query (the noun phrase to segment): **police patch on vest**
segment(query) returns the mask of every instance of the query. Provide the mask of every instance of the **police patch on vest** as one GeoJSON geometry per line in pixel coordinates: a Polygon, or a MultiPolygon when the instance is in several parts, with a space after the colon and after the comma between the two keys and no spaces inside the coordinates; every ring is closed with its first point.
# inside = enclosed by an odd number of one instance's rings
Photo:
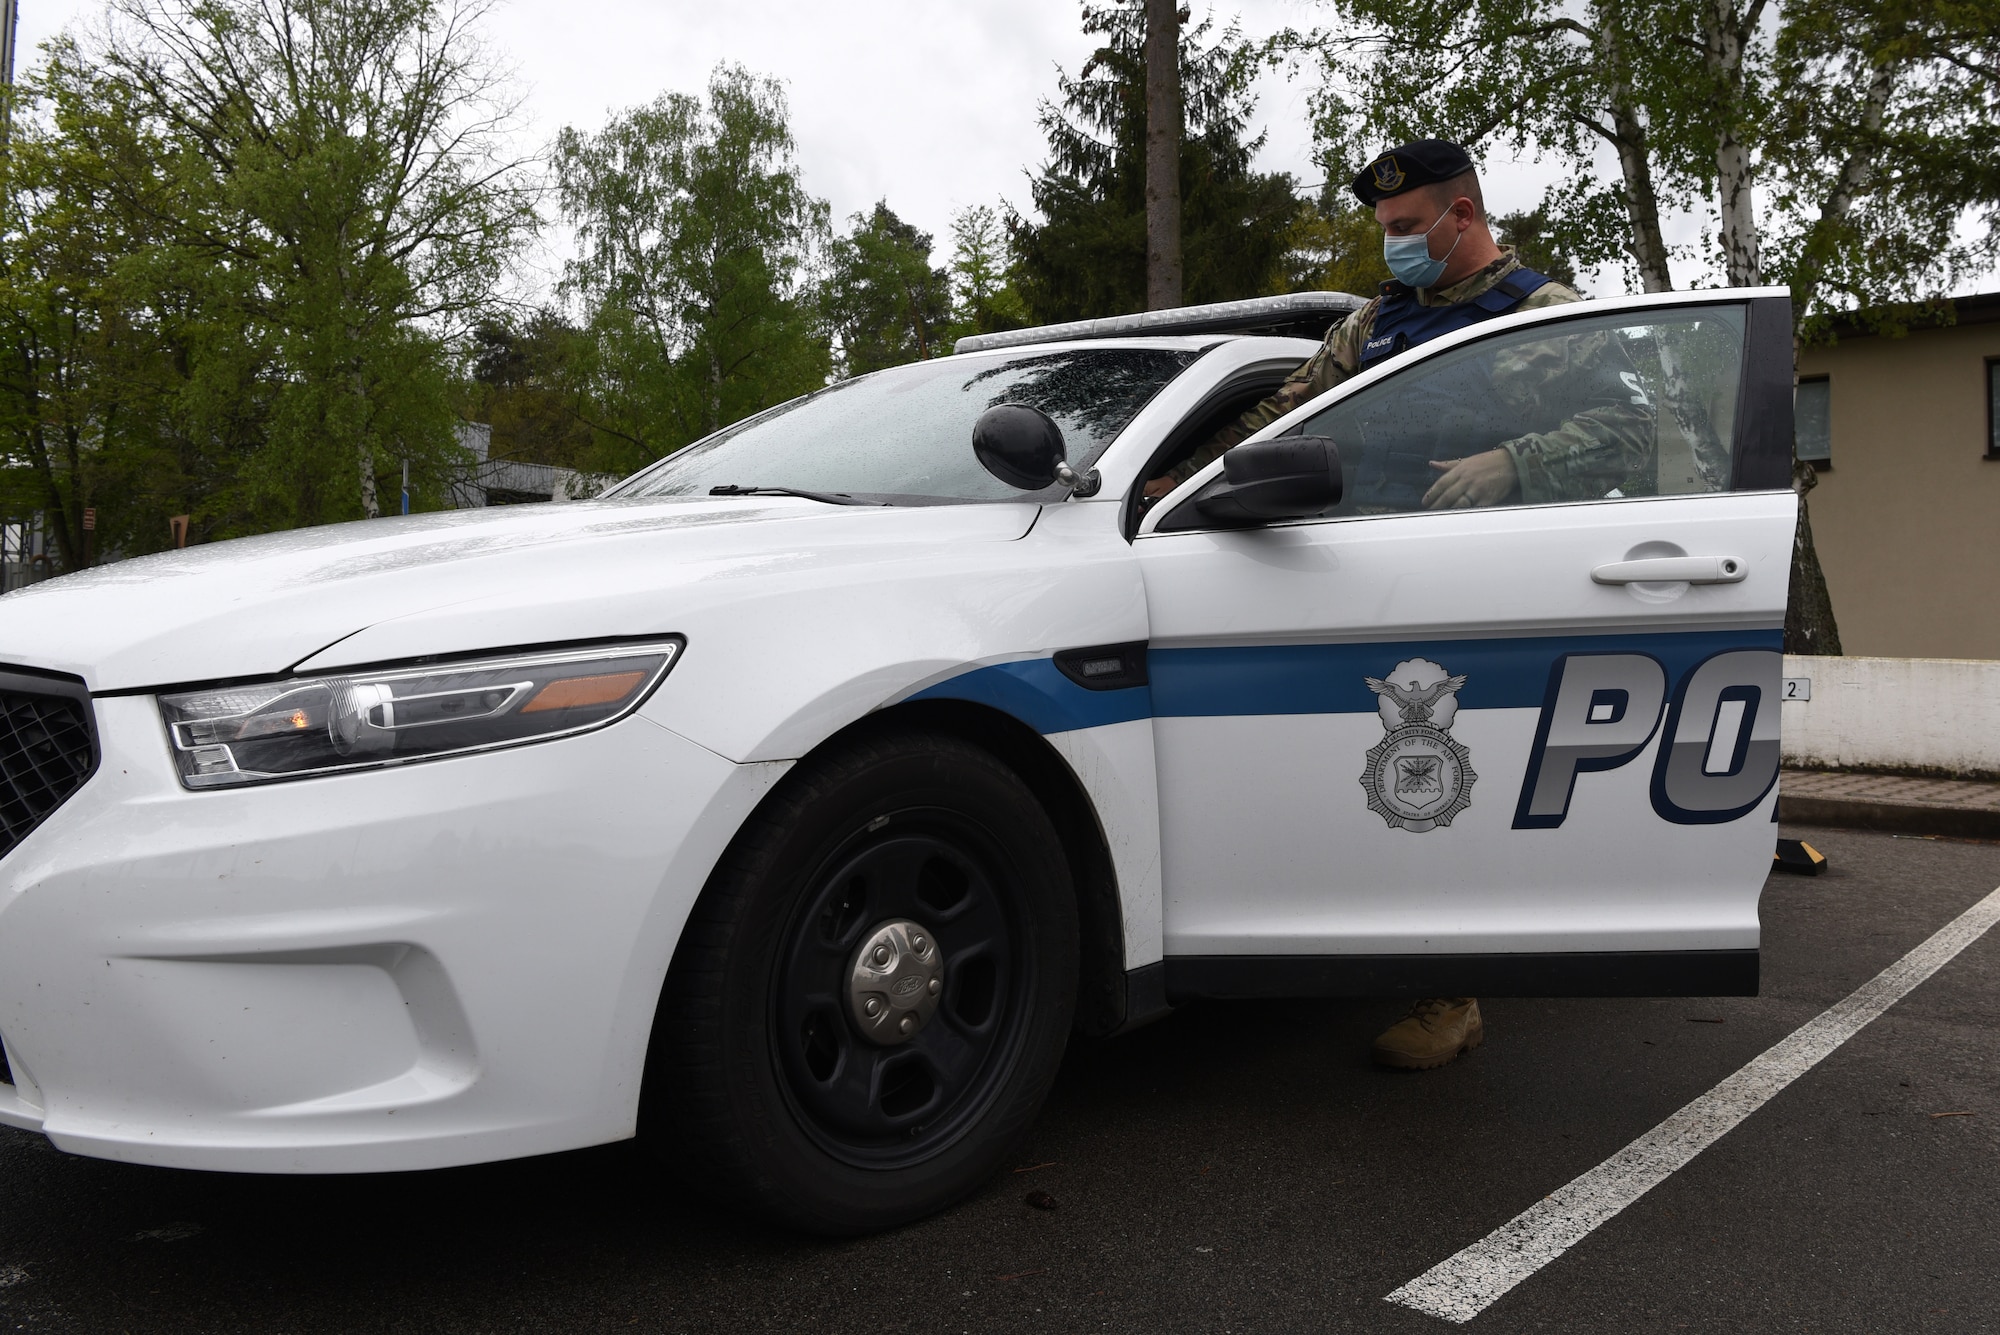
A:
{"type": "Polygon", "coordinates": [[[1388,735],[1367,752],[1367,764],[1360,781],[1368,795],[1368,806],[1391,827],[1419,833],[1447,825],[1470,804],[1470,789],[1478,777],[1469,764],[1469,751],[1448,732],[1458,709],[1456,693],[1468,679],[1463,675],[1453,676],[1437,663],[1419,658],[1399,662],[1384,679],[1363,678],[1378,697],[1378,712],[1388,735]]]}
{"type": "Polygon", "coordinates": [[[1374,162],[1371,167],[1374,183],[1379,190],[1391,192],[1398,190],[1406,179],[1406,174],[1400,167],[1393,155],[1388,155],[1374,162]]]}

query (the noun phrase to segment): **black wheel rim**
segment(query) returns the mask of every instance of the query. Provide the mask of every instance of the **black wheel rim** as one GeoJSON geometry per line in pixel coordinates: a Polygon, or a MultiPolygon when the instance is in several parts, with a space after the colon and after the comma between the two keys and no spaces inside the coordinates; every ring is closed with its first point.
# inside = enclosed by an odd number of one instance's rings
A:
{"type": "Polygon", "coordinates": [[[1033,964],[1011,885],[1012,863],[989,833],[955,813],[935,810],[902,813],[854,834],[820,864],[784,936],[773,981],[772,1036],[781,1084],[802,1128],[828,1153],[856,1166],[895,1169],[935,1155],[959,1139],[991,1101],[1018,1054],[1033,964]],[[900,917],[926,926],[944,955],[944,988],[936,1014],[911,1040],[895,1046],[878,1046],[862,1035],[848,1014],[847,981],[854,952],[876,925],[900,917]]]}

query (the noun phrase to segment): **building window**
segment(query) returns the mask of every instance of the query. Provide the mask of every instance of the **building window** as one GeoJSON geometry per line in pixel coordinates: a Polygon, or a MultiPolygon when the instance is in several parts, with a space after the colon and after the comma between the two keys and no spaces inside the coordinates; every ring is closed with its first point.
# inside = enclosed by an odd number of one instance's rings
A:
{"type": "Polygon", "coordinates": [[[1826,376],[1799,380],[1795,396],[1795,457],[1812,465],[1822,472],[1831,468],[1830,409],[1830,381],[1826,376]]]}
{"type": "Polygon", "coordinates": [[[2000,460],[2000,358],[1986,362],[1989,417],[1987,450],[1985,457],[1990,460],[2000,460]]]}

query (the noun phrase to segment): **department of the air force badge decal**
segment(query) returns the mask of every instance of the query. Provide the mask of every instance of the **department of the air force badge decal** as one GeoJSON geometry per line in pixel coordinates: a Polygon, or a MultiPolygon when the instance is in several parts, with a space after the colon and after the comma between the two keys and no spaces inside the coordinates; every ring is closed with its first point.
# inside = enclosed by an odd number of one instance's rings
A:
{"type": "Polygon", "coordinates": [[[1378,711],[1388,734],[1367,753],[1367,767],[1360,780],[1368,795],[1368,806],[1391,826],[1418,833],[1447,825],[1470,804],[1470,791],[1477,777],[1470,765],[1468,750],[1449,733],[1458,708],[1456,693],[1467,677],[1453,676],[1438,664],[1417,657],[1400,663],[1384,679],[1364,678],[1378,698],[1378,711]]]}

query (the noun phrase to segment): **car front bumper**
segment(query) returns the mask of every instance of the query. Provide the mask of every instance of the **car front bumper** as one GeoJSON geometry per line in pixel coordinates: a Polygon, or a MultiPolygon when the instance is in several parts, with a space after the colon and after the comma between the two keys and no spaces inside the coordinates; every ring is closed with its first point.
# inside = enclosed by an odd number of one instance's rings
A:
{"type": "Polygon", "coordinates": [[[622,1138],[633,1133],[647,1038],[664,973],[686,915],[727,841],[785,764],[735,765],[639,714],[593,734],[476,755],[256,787],[188,793],[179,786],[152,697],[118,696],[95,701],[102,757],[97,774],[0,863],[0,1034],[15,1083],[0,1086],[0,1122],[43,1131],[60,1149],[164,1166],[273,1172],[347,1172],[425,1168],[543,1153],[622,1138]]]}

